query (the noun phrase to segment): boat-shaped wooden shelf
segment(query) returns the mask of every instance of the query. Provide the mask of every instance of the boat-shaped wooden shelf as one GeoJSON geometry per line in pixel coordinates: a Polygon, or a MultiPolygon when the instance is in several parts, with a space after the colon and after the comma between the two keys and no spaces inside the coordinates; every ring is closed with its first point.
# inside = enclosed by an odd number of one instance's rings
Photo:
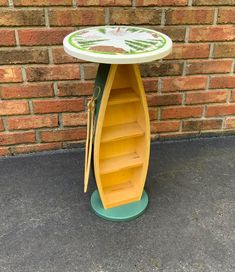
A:
{"type": "Polygon", "coordinates": [[[94,210],[98,215],[109,220],[123,221],[135,218],[145,210],[149,199],[144,189],[148,168],[150,149],[150,126],[147,102],[139,69],[137,63],[145,62],[161,58],[171,53],[172,43],[170,38],[163,34],[155,31],[142,28],[128,27],[118,27],[108,26],[106,27],[98,27],[77,31],[67,36],[64,41],[65,51],[72,56],[101,63],[96,77],[94,98],[96,96],[95,117],[95,131],[93,149],[95,175],[98,192],[93,193],[91,203],[94,210]],[[131,48],[127,53],[127,48],[131,48]]]}
{"type": "Polygon", "coordinates": [[[135,201],[140,200],[142,195],[148,167],[150,138],[150,131],[148,111],[144,90],[139,72],[138,67],[134,65],[111,65],[100,107],[97,122],[94,147],[94,166],[97,184],[102,202],[105,208],[110,208],[135,201]]]}

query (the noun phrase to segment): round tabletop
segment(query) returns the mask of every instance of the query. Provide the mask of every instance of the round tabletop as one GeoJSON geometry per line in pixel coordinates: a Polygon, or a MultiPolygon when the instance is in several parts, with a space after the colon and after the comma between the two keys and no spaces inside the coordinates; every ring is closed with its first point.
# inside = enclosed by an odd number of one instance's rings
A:
{"type": "Polygon", "coordinates": [[[100,26],[98,27],[94,27],[82,29],[71,33],[65,37],[63,43],[65,52],[72,56],[83,60],[100,63],[117,64],[127,64],[148,62],[163,58],[172,52],[172,41],[168,36],[159,32],[149,29],[139,27],[123,26],[100,26]]]}

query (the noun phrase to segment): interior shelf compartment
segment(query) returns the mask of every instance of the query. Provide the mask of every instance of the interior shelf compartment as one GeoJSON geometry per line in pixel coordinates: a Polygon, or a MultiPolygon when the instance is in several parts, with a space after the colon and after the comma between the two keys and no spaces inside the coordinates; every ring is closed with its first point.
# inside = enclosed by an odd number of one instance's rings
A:
{"type": "Polygon", "coordinates": [[[122,104],[127,103],[140,101],[139,97],[137,95],[133,90],[134,89],[128,88],[122,88],[124,89],[119,89],[111,90],[109,99],[108,104],[108,106],[122,104]]]}
{"type": "Polygon", "coordinates": [[[101,143],[103,143],[110,142],[127,138],[131,138],[138,137],[144,135],[144,132],[137,122],[132,122],[134,123],[128,123],[112,126],[107,127],[103,127],[103,129],[101,139],[101,143]]]}
{"type": "Polygon", "coordinates": [[[137,189],[133,183],[129,180],[128,180],[116,185],[115,185],[107,187],[104,188],[104,194],[107,202],[107,207],[113,206],[115,203],[115,207],[117,205],[122,205],[124,201],[126,204],[127,200],[129,202],[137,200],[138,196],[138,191],[135,189],[137,189]]]}
{"type": "Polygon", "coordinates": [[[122,170],[123,169],[133,168],[138,167],[143,165],[143,161],[142,160],[136,152],[132,152],[134,153],[131,153],[106,159],[100,161],[100,167],[101,175],[110,173],[122,170]]]}

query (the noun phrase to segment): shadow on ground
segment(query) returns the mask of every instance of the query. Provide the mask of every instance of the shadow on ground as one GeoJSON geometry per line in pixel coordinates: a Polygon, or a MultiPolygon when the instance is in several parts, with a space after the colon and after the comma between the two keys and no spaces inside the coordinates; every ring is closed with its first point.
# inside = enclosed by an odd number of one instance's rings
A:
{"type": "Polygon", "coordinates": [[[104,221],[96,216],[90,211],[89,200],[91,194],[95,187],[93,178],[89,184],[89,194],[83,194],[83,165],[84,155],[82,150],[71,150],[63,152],[45,153],[5,158],[0,159],[0,272],[7,272],[114,272],[141,272],[164,271],[171,272],[192,271],[219,272],[234,271],[235,267],[234,248],[234,238],[235,154],[235,137],[227,137],[175,142],[153,143],[151,149],[151,159],[146,188],[150,198],[149,206],[144,215],[134,221],[123,223],[113,223],[104,221]]]}

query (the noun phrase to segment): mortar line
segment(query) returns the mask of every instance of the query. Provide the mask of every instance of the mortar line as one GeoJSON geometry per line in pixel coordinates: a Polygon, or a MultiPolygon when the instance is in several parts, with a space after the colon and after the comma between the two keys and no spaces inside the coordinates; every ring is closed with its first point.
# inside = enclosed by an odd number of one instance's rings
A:
{"type": "Polygon", "coordinates": [[[205,90],[208,91],[210,86],[211,79],[211,75],[208,75],[208,78],[206,84],[205,90]]]}
{"type": "Polygon", "coordinates": [[[57,97],[58,97],[58,83],[56,80],[54,83],[53,81],[53,86],[54,96],[57,97]]]}
{"type": "Polygon", "coordinates": [[[72,0],[72,5],[74,8],[77,7],[77,1],[76,0],[72,0]]]}
{"type": "Polygon", "coordinates": [[[22,65],[21,70],[23,81],[25,84],[27,82],[27,78],[25,66],[23,66],[22,65]]]}
{"type": "Polygon", "coordinates": [[[8,0],[9,7],[14,7],[14,1],[12,0],[8,0]]]}
{"type": "Polygon", "coordinates": [[[20,43],[19,39],[18,30],[13,31],[15,32],[15,37],[17,48],[20,47],[20,43]]]}
{"type": "Polygon", "coordinates": [[[228,90],[228,93],[226,102],[229,104],[231,100],[232,94],[232,90],[228,90]]]}
{"type": "Polygon", "coordinates": [[[183,120],[181,118],[179,126],[179,132],[182,132],[183,130],[183,120]]]}
{"type": "Polygon", "coordinates": [[[234,58],[231,65],[231,69],[230,74],[233,75],[234,75],[235,63],[235,58],[234,58]]]}
{"type": "Polygon", "coordinates": [[[110,12],[109,8],[105,8],[105,25],[109,25],[110,23],[110,12]]]}
{"type": "Polygon", "coordinates": [[[183,62],[183,67],[182,76],[186,76],[187,66],[187,62],[185,59],[183,62]]]}
{"type": "Polygon", "coordinates": [[[162,89],[162,83],[163,85],[162,80],[161,78],[160,78],[158,78],[158,93],[161,93],[162,89]]]}
{"type": "Polygon", "coordinates": [[[49,20],[48,12],[48,8],[46,8],[44,9],[45,21],[45,25],[48,29],[50,27],[49,20]]]}
{"type": "Polygon", "coordinates": [[[48,50],[49,64],[53,64],[53,60],[52,49],[53,48],[49,47],[48,50]]]}
{"type": "Polygon", "coordinates": [[[185,43],[188,43],[189,39],[189,30],[190,32],[189,26],[186,27],[185,36],[185,43]]]}
{"type": "Polygon", "coordinates": [[[213,59],[214,47],[214,43],[211,43],[210,46],[209,58],[207,59],[213,59]]]}
{"type": "Polygon", "coordinates": [[[218,19],[218,8],[215,8],[214,14],[213,25],[217,25],[218,19]]]}
{"type": "Polygon", "coordinates": [[[7,123],[7,117],[2,117],[2,119],[4,130],[5,132],[9,132],[9,131],[7,123]]]}
{"type": "Polygon", "coordinates": [[[34,142],[38,143],[41,143],[40,132],[41,131],[35,130],[35,135],[36,141],[34,142]]]}
{"type": "Polygon", "coordinates": [[[84,82],[85,81],[85,77],[84,66],[83,64],[80,64],[80,78],[81,82],[84,82]]]}
{"type": "Polygon", "coordinates": [[[64,128],[62,120],[62,113],[58,113],[58,126],[59,124],[58,129],[63,129],[64,128]]]}
{"type": "Polygon", "coordinates": [[[30,100],[28,100],[30,112],[30,115],[33,115],[34,114],[33,110],[33,106],[31,98],[30,100]]]}
{"type": "Polygon", "coordinates": [[[164,9],[162,9],[161,19],[161,23],[160,26],[165,26],[166,18],[165,14],[166,16],[166,10],[164,9]]]}

